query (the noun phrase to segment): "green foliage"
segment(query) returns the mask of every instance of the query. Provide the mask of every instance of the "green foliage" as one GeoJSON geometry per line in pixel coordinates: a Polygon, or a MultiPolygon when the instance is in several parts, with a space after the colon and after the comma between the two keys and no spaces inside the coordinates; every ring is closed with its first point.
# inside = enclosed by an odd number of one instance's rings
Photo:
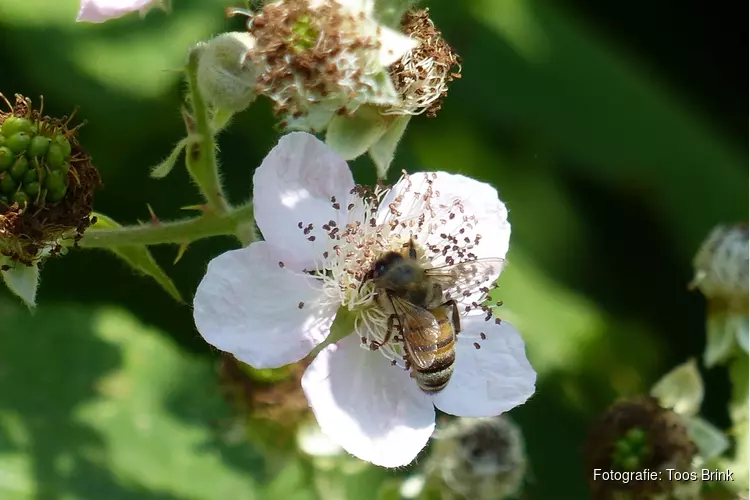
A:
{"type": "MultiPolygon", "coordinates": [[[[130,245],[119,247],[114,247],[110,250],[138,272],[151,277],[171,295],[175,300],[182,301],[182,297],[174,284],[167,274],[163,271],[151,254],[146,246],[130,245]]],[[[115,229],[121,226],[112,219],[102,214],[95,214],[97,221],[89,230],[108,229],[115,229]]]]}
{"type": "Polygon", "coordinates": [[[0,471],[0,497],[10,500],[37,498],[190,500],[223,498],[250,499],[258,498],[259,459],[250,447],[225,444],[221,429],[230,421],[228,411],[220,397],[211,363],[185,354],[159,332],[138,322],[133,316],[120,309],[104,308],[95,310],[74,306],[47,307],[43,313],[32,317],[25,310],[2,302],[0,306],[4,320],[0,326],[0,350],[3,354],[3,368],[0,372],[0,471]]]}

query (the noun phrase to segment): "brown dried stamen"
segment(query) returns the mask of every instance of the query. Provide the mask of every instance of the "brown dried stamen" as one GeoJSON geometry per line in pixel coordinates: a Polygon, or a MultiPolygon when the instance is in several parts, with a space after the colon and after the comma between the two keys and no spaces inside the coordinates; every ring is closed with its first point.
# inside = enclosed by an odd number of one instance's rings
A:
{"type": "Polygon", "coordinates": [[[442,99],[447,95],[448,85],[454,80],[460,78],[461,69],[460,58],[444,39],[430,18],[428,8],[406,12],[402,19],[401,29],[405,34],[420,41],[418,46],[407,53],[390,67],[391,78],[396,88],[404,101],[403,106],[389,110],[387,114],[419,114],[423,112],[430,118],[435,117],[442,105],[442,99]]]}

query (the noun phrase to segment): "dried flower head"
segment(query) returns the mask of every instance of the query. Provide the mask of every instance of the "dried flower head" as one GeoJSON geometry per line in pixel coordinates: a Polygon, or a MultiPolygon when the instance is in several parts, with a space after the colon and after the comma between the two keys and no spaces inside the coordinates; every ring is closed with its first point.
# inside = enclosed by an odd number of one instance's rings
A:
{"type": "Polygon", "coordinates": [[[68,128],[72,116],[58,119],[43,115],[43,109],[34,110],[30,99],[16,94],[15,106],[5,101],[9,108],[7,112],[0,111],[0,252],[13,263],[4,266],[31,266],[37,264],[45,252],[59,253],[61,239],[79,240],[90,223],[94,190],[100,186],[100,176],[76,138],[76,128],[68,128]]]}
{"type": "Polygon", "coordinates": [[[527,468],[527,462],[524,443],[520,428],[507,417],[501,416],[486,418],[458,418],[444,425],[439,425],[434,437],[432,452],[426,463],[426,470],[431,482],[436,480],[447,488],[440,487],[444,498],[469,498],[477,500],[497,500],[514,497],[520,493],[527,468]]]}
{"type": "Polygon", "coordinates": [[[690,438],[686,426],[677,414],[660,406],[655,398],[643,396],[621,401],[614,404],[594,426],[589,436],[586,453],[587,470],[592,498],[596,500],[670,498],[690,498],[693,493],[693,483],[699,487],[698,482],[671,480],[667,468],[683,473],[691,471],[691,464],[697,450],[690,438]],[[607,472],[630,473],[646,470],[660,472],[657,480],[635,476],[625,480],[603,480],[593,474],[596,469],[607,472]]]}
{"type": "Polygon", "coordinates": [[[256,13],[231,8],[227,13],[249,15],[248,29],[255,41],[255,49],[249,53],[249,59],[260,71],[256,84],[256,94],[266,94],[274,103],[275,114],[280,117],[285,128],[322,132],[335,114],[351,114],[363,104],[398,105],[399,98],[388,76],[387,67],[416,45],[414,41],[377,23],[372,16],[372,2],[361,0],[287,0],[269,3],[256,13]]]}
{"type": "Polygon", "coordinates": [[[402,20],[402,31],[411,38],[420,42],[415,48],[407,52],[395,63],[390,68],[391,78],[402,100],[399,105],[390,107],[384,114],[418,114],[425,113],[427,117],[435,117],[442,104],[442,98],[447,95],[448,85],[454,80],[460,78],[460,58],[443,38],[430,18],[428,8],[406,12],[402,20]]]}
{"type": "Polygon", "coordinates": [[[704,358],[706,365],[710,367],[727,359],[731,355],[735,345],[748,352],[748,303],[749,299],[748,284],[748,227],[746,223],[732,226],[719,226],[714,228],[702,245],[694,259],[695,276],[690,286],[701,290],[708,301],[707,333],[708,339],[704,358]]]}

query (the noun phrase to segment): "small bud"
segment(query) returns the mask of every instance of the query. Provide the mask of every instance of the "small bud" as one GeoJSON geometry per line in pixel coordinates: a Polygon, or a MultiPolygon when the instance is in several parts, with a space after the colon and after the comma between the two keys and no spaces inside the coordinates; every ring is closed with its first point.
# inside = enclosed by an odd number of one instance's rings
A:
{"type": "Polygon", "coordinates": [[[255,83],[259,70],[249,58],[249,53],[254,49],[255,41],[250,34],[242,32],[231,32],[222,34],[200,46],[200,55],[197,72],[198,85],[203,96],[214,107],[237,112],[244,110],[253,102],[256,96],[255,89],[255,83]]]}
{"type": "Polygon", "coordinates": [[[688,430],[680,417],[670,410],[661,407],[654,397],[639,397],[614,403],[590,431],[586,450],[587,472],[593,500],[621,500],[664,497],[679,499],[692,497],[700,486],[700,481],[681,481],[670,479],[668,468],[683,474],[692,471],[692,460],[696,453],[696,447],[689,437],[688,430]],[[608,472],[628,473],[647,470],[655,476],[633,477],[629,481],[606,480],[594,473],[608,472]]]}
{"type": "Polygon", "coordinates": [[[89,225],[93,192],[100,184],[98,172],[91,164],[88,156],[75,139],[76,129],[68,129],[69,118],[56,119],[43,115],[41,109],[34,110],[29,99],[16,95],[15,105],[5,100],[9,111],[0,111],[0,134],[6,146],[0,148],[0,193],[4,202],[0,207],[0,249],[7,268],[3,275],[8,286],[32,306],[39,271],[25,272],[23,268],[36,269],[43,259],[65,239],[78,240],[89,225]]]}
{"type": "Polygon", "coordinates": [[[515,497],[520,493],[527,468],[527,460],[521,431],[510,419],[504,416],[487,418],[459,418],[439,426],[435,434],[431,453],[426,462],[425,471],[428,477],[428,483],[440,483],[440,491],[445,491],[448,496],[443,498],[470,498],[476,500],[498,500],[515,497]]]}
{"type": "Polygon", "coordinates": [[[733,226],[720,226],[715,228],[702,245],[694,259],[695,277],[689,286],[700,289],[708,301],[707,330],[707,342],[704,360],[707,367],[726,361],[737,346],[748,353],[748,227],[745,223],[733,226]]]}

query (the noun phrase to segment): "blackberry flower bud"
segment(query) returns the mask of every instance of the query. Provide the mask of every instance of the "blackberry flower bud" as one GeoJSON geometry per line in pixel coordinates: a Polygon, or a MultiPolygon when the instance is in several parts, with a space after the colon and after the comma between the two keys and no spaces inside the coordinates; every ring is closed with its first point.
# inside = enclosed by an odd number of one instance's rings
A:
{"type": "Polygon", "coordinates": [[[9,271],[11,267],[37,265],[45,251],[53,254],[59,252],[61,239],[78,240],[89,225],[94,191],[100,184],[100,176],[76,138],[76,129],[67,127],[73,117],[53,118],[42,114],[43,109],[34,110],[30,99],[17,94],[14,106],[5,99],[9,111],[0,111],[0,159],[0,251],[4,257],[3,271],[9,271]]]}
{"type": "Polygon", "coordinates": [[[434,437],[433,448],[425,467],[429,483],[443,485],[438,487],[445,494],[444,498],[469,498],[477,500],[497,500],[513,497],[520,492],[527,468],[527,462],[522,434],[518,426],[505,416],[486,418],[458,418],[438,428],[434,437]]]}
{"type": "Polygon", "coordinates": [[[700,485],[698,481],[681,481],[670,476],[669,468],[681,474],[691,471],[692,462],[697,450],[690,438],[686,426],[677,414],[660,406],[654,397],[637,397],[615,403],[593,427],[589,436],[586,453],[590,489],[594,500],[673,498],[693,498],[695,491],[700,485]],[[644,471],[657,473],[657,478],[635,474],[644,471]],[[604,474],[611,474],[608,481],[604,474]]]}
{"type": "Polygon", "coordinates": [[[387,109],[386,114],[407,114],[414,115],[424,113],[429,117],[434,117],[441,107],[443,98],[447,95],[448,85],[454,80],[460,78],[461,67],[459,57],[442,37],[430,18],[428,8],[406,12],[402,19],[401,28],[406,35],[420,43],[415,48],[407,52],[395,63],[390,68],[390,75],[402,102],[387,109]]]}
{"type": "Polygon", "coordinates": [[[707,334],[708,338],[704,358],[705,364],[709,367],[724,361],[730,356],[735,345],[739,345],[744,351],[748,352],[748,224],[739,224],[732,226],[719,226],[714,229],[702,245],[694,259],[695,277],[689,286],[700,289],[708,301],[707,334]]]}
{"type": "Polygon", "coordinates": [[[255,47],[249,56],[254,66],[263,70],[256,80],[256,93],[265,95],[273,101],[274,109],[284,128],[321,132],[335,115],[351,115],[362,105],[367,103],[382,106],[397,106],[400,100],[387,72],[388,67],[416,45],[416,41],[377,23],[372,14],[373,2],[362,0],[287,0],[268,3],[257,12],[253,13],[231,8],[229,14],[249,15],[248,29],[255,42],[255,47]]]}
{"type": "Polygon", "coordinates": [[[241,32],[232,32],[219,35],[201,46],[201,52],[197,70],[197,79],[200,90],[205,99],[215,107],[236,112],[242,111],[250,105],[256,97],[255,88],[255,81],[259,72],[248,57],[255,44],[253,37],[247,33],[241,32]]]}

